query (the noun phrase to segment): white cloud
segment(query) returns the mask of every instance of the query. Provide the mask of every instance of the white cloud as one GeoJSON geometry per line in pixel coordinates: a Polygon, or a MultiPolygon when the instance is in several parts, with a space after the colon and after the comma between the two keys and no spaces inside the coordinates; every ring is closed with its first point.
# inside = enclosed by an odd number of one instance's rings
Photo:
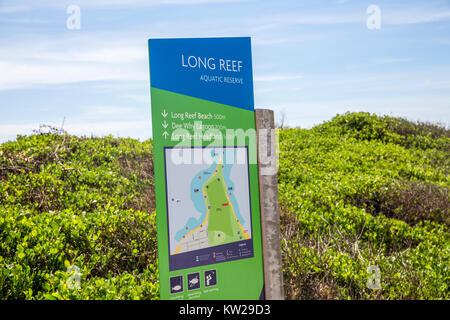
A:
{"type": "Polygon", "coordinates": [[[374,63],[381,64],[387,64],[402,63],[409,62],[413,60],[409,58],[380,58],[374,60],[374,63]]]}
{"type": "MultiPolygon", "coordinates": [[[[142,139],[148,139],[151,134],[151,125],[150,120],[146,121],[120,121],[98,122],[72,122],[67,119],[63,127],[69,134],[81,136],[88,136],[92,135],[97,136],[103,136],[111,134],[122,137],[132,137],[142,139]]],[[[39,129],[40,123],[26,123],[24,124],[0,124],[0,143],[10,140],[14,140],[18,134],[29,135],[33,133],[33,130],[39,129]]],[[[61,123],[52,123],[50,122],[46,124],[61,128],[61,123]]]]}
{"type": "Polygon", "coordinates": [[[88,120],[103,119],[109,117],[114,117],[123,116],[131,114],[136,113],[137,108],[133,107],[109,106],[88,106],[84,108],[85,111],[80,114],[80,115],[76,117],[76,120],[88,120]]]}
{"type": "Polygon", "coordinates": [[[3,14],[8,14],[22,12],[28,11],[32,10],[32,7],[28,5],[13,5],[9,6],[0,6],[0,13],[3,14]]]}
{"type": "Polygon", "coordinates": [[[150,94],[148,93],[146,94],[126,94],[125,93],[124,98],[130,99],[133,101],[141,103],[146,103],[146,104],[150,103],[150,94]]]}
{"type": "Polygon", "coordinates": [[[34,53],[34,56],[41,59],[52,61],[77,62],[100,63],[108,63],[115,64],[119,63],[142,62],[146,60],[147,51],[145,46],[137,47],[139,46],[133,46],[119,47],[115,46],[113,47],[101,47],[84,49],[70,49],[62,51],[46,51],[34,53]]]}
{"type": "Polygon", "coordinates": [[[277,34],[273,35],[268,35],[264,34],[256,34],[252,39],[252,44],[257,45],[267,46],[271,46],[289,43],[289,44],[323,40],[323,39],[331,37],[332,35],[331,33],[313,34],[309,34],[290,36],[285,36],[281,37],[277,34]]]}
{"type": "Polygon", "coordinates": [[[3,0],[2,6],[3,6],[5,12],[18,12],[31,9],[30,3],[32,3],[33,8],[64,8],[71,4],[75,4],[83,8],[104,8],[108,9],[128,7],[130,8],[158,6],[165,5],[197,5],[229,3],[244,2],[248,2],[253,0],[94,0],[96,1],[90,0],[61,1],[47,0],[34,1],[26,0],[3,0]]]}
{"type": "Polygon", "coordinates": [[[144,129],[150,131],[150,119],[147,121],[119,121],[97,122],[78,122],[70,123],[70,121],[67,121],[63,128],[69,133],[76,135],[105,135],[117,133],[118,134],[126,132],[132,130],[144,129]]]}
{"type": "Polygon", "coordinates": [[[0,90],[5,90],[21,88],[39,85],[70,83],[107,80],[144,80],[148,79],[148,71],[130,68],[126,68],[120,65],[101,65],[77,63],[66,64],[62,63],[40,62],[14,62],[0,61],[0,73],[2,76],[0,79],[0,90]]]}
{"type": "Polygon", "coordinates": [[[254,78],[255,81],[265,82],[282,81],[295,80],[303,78],[303,76],[301,75],[290,75],[284,74],[286,75],[280,74],[276,74],[272,75],[256,76],[254,78]]]}
{"type": "Polygon", "coordinates": [[[434,8],[433,9],[427,8],[420,9],[416,8],[401,10],[390,11],[382,9],[382,24],[398,25],[413,24],[429,23],[443,21],[450,19],[450,10],[447,9],[441,10],[434,8]]]}
{"type": "Polygon", "coordinates": [[[9,23],[28,24],[45,24],[49,23],[49,21],[44,19],[26,18],[0,18],[0,22],[5,23],[9,23]]]}
{"type": "Polygon", "coordinates": [[[36,124],[32,123],[27,123],[29,124],[4,124],[0,125],[0,141],[6,141],[5,138],[2,139],[1,137],[14,137],[18,134],[31,134],[33,130],[34,129],[38,129],[38,125],[37,127],[36,124]]]}
{"type": "Polygon", "coordinates": [[[167,5],[192,5],[203,4],[224,3],[247,2],[250,0],[99,0],[95,1],[87,0],[78,0],[79,5],[94,6],[105,6],[109,7],[114,6],[144,6],[167,5]]]}
{"type": "Polygon", "coordinates": [[[147,65],[148,54],[146,42],[138,43],[129,40],[109,41],[100,35],[96,37],[89,35],[68,38],[42,39],[37,42],[28,40],[9,45],[3,45],[0,54],[0,90],[23,88],[38,85],[42,85],[109,80],[149,80],[148,69],[141,66],[147,65]]]}
{"type": "Polygon", "coordinates": [[[309,101],[301,101],[294,103],[279,104],[275,106],[275,111],[284,110],[287,118],[287,125],[299,126],[308,128],[321,123],[330,119],[337,114],[341,114],[348,111],[355,112],[363,111],[368,112],[375,113],[379,115],[387,115],[407,118],[411,120],[429,121],[446,125],[450,125],[450,117],[448,111],[448,97],[411,95],[406,97],[370,98],[365,97],[358,99],[328,99],[309,101]]]}
{"type": "Polygon", "coordinates": [[[315,12],[295,13],[283,14],[275,16],[274,15],[274,19],[282,25],[290,24],[309,25],[329,25],[340,24],[359,23],[363,23],[366,21],[366,17],[365,13],[356,12],[340,13],[331,13],[326,11],[324,12],[315,12]]]}
{"type": "MultiPolygon", "coordinates": [[[[352,6],[345,10],[340,9],[334,11],[325,9],[320,11],[314,10],[312,11],[288,12],[267,15],[253,19],[253,27],[249,30],[261,31],[265,31],[278,28],[281,29],[289,25],[327,25],[350,24],[359,24],[366,25],[366,21],[368,16],[364,8],[357,6],[352,6]]],[[[450,11],[448,8],[426,3],[421,5],[405,3],[401,5],[380,5],[381,13],[381,21],[382,25],[398,25],[429,23],[450,20],[450,11]]]]}

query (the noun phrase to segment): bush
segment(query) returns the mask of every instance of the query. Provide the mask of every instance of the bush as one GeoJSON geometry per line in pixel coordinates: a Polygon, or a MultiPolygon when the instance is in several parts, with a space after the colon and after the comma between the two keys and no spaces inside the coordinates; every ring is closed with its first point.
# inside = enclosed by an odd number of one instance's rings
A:
{"type": "Polygon", "coordinates": [[[448,193],[450,180],[448,174],[449,144],[448,130],[432,125],[424,125],[388,117],[380,117],[366,113],[346,113],[310,130],[298,129],[287,129],[280,131],[279,194],[282,208],[283,254],[285,289],[288,298],[317,299],[448,299],[450,247],[449,230],[449,204],[448,193]],[[368,289],[367,282],[373,274],[369,270],[372,265],[378,267],[381,273],[381,290],[368,289]],[[415,131],[415,135],[408,135],[405,127],[415,131]]]}
{"type": "MultiPolygon", "coordinates": [[[[282,251],[286,297],[294,299],[449,299],[450,263],[449,200],[450,179],[448,175],[450,154],[448,130],[438,125],[409,122],[403,119],[380,117],[366,113],[347,113],[309,130],[284,128],[280,133],[279,195],[282,212],[282,251]],[[372,266],[380,269],[380,289],[369,289],[368,282],[374,276],[372,266]]],[[[54,128],[48,128],[30,136],[18,136],[16,141],[4,143],[0,147],[0,299],[158,299],[159,293],[155,222],[152,141],[141,142],[131,139],[74,137],[54,128]]]]}
{"type": "Polygon", "coordinates": [[[392,183],[384,188],[375,191],[370,194],[366,194],[354,195],[348,198],[348,202],[356,206],[363,207],[369,212],[375,215],[382,214],[388,217],[404,221],[411,225],[414,225],[423,221],[434,221],[450,227],[450,201],[448,188],[443,187],[418,181],[399,181],[401,182],[392,183]]]}
{"type": "Polygon", "coordinates": [[[368,141],[377,140],[386,143],[394,143],[409,148],[418,148],[424,150],[432,148],[450,152],[450,131],[443,125],[426,122],[413,122],[402,118],[398,118],[387,116],[380,117],[376,115],[365,112],[353,113],[348,112],[342,115],[338,115],[331,120],[316,128],[320,131],[334,131],[347,136],[357,138],[355,139],[368,141]]]}
{"type": "Polygon", "coordinates": [[[4,299],[119,299],[158,298],[155,216],[153,194],[152,141],[142,143],[132,139],[100,138],[79,138],[54,130],[26,137],[20,135],[16,141],[3,144],[0,148],[0,260],[0,297],[4,299]],[[67,287],[68,266],[76,266],[81,272],[81,286],[78,291],[67,287]]]}

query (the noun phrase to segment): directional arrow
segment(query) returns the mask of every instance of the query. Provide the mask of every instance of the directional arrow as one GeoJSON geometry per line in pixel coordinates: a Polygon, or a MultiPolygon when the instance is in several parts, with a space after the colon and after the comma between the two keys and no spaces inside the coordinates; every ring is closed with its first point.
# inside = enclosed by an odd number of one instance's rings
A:
{"type": "Polygon", "coordinates": [[[166,131],[165,130],[162,134],[165,138],[166,139],[168,138],[166,137],[170,134],[166,131]]]}
{"type": "Polygon", "coordinates": [[[163,128],[167,128],[168,126],[167,122],[164,120],[164,123],[162,123],[163,128]]]}
{"type": "Polygon", "coordinates": [[[164,109],[162,113],[161,114],[165,119],[168,114],[165,109],[164,109]]]}

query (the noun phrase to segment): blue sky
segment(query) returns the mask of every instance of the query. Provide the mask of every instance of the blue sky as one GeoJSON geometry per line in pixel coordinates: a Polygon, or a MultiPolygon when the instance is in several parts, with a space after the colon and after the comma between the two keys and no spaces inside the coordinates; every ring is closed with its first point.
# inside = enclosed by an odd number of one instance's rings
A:
{"type": "Polygon", "coordinates": [[[151,136],[147,39],[153,37],[195,37],[252,36],[255,99],[256,108],[273,108],[277,116],[285,112],[287,125],[309,128],[345,111],[362,111],[406,117],[412,120],[432,121],[450,125],[450,1],[338,0],[319,1],[229,0],[90,0],[52,1],[0,0],[0,142],[13,139],[18,134],[29,134],[41,124],[60,126],[65,118],[64,127],[71,134],[129,136],[145,140],[151,136]],[[68,5],[80,7],[80,30],[71,30],[66,27],[68,5]],[[367,9],[370,5],[379,6],[381,15],[380,29],[369,29],[366,24],[368,18],[367,9]]]}

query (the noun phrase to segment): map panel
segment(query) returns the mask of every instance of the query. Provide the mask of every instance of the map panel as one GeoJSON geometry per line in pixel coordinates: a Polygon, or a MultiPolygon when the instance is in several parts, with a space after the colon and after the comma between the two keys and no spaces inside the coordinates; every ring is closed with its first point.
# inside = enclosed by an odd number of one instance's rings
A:
{"type": "Polygon", "coordinates": [[[250,200],[248,166],[248,154],[247,147],[213,147],[191,148],[174,147],[165,149],[167,200],[167,209],[169,232],[169,249],[171,261],[182,261],[188,266],[201,265],[253,256],[250,200]]]}

